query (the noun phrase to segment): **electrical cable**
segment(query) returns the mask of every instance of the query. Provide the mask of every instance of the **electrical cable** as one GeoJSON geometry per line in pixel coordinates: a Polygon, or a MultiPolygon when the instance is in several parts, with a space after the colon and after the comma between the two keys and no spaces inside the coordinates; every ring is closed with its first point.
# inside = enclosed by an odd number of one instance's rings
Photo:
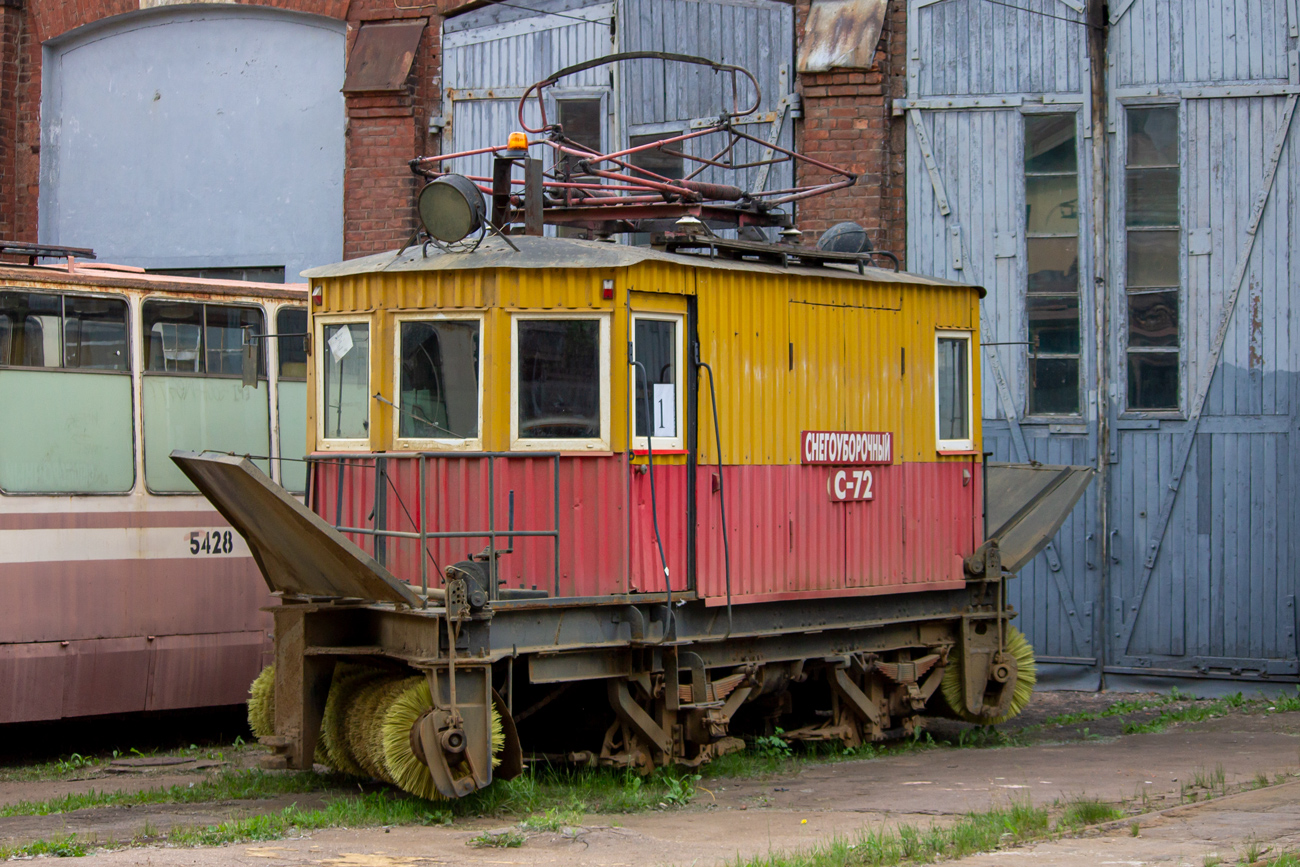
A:
{"type": "Polygon", "coordinates": [[[647,428],[647,463],[650,485],[653,530],[664,577],[666,596],[664,634],[660,644],[667,640],[672,619],[672,608],[671,583],[657,518],[657,503],[653,459],[652,432],[653,408],[650,393],[648,374],[643,364],[635,359],[632,353],[632,343],[628,342],[629,363],[638,370],[645,384],[644,392],[647,428]]]}
{"type": "Polygon", "coordinates": [[[695,348],[696,353],[695,364],[697,369],[702,368],[708,373],[715,434],[715,445],[717,452],[718,488],[720,504],[723,541],[727,615],[728,623],[726,636],[730,637],[732,630],[732,602],[729,547],[725,506],[725,490],[723,481],[721,439],[713,372],[710,366],[698,359],[698,344],[695,348]]]}

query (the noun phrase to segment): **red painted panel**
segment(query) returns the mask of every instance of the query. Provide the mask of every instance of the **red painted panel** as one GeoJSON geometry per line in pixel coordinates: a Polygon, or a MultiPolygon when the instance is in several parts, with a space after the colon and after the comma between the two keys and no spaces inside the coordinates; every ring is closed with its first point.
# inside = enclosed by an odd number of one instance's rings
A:
{"type": "MultiPolygon", "coordinates": [[[[660,537],[671,580],[671,588],[675,591],[687,589],[687,536],[688,468],[684,465],[657,465],[654,469],[655,494],[660,537]]],[[[662,593],[665,587],[659,551],[656,544],[651,506],[650,477],[642,465],[631,470],[632,525],[631,530],[631,586],[634,591],[645,593],[662,593]]]]}
{"type": "MultiPolygon", "coordinates": [[[[114,713],[138,712],[145,709],[145,700],[149,683],[149,643],[145,636],[126,638],[70,642],[63,684],[63,716],[81,716],[114,713]]],[[[205,702],[201,699],[193,704],[201,705],[218,702],[205,702]]]]}
{"type": "MultiPolygon", "coordinates": [[[[424,462],[425,490],[422,503],[419,488],[419,456],[385,456],[384,505],[386,529],[417,533],[422,521],[428,532],[485,531],[489,526],[489,472],[496,495],[491,514],[497,531],[509,527],[509,492],[515,492],[515,530],[548,532],[556,528],[555,459],[522,454],[495,458],[448,455],[427,457],[424,462]]],[[[627,540],[624,479],[628,471],[625,456],[565,456],[559,463],[559,595],[597,595],[626,592],[627,540]]],[[[335,526],[373,527],[377,519],[375,510],[376,470],[373,458],[342,460],[328,457],[317,466],[312,498],[315,511],[335,526]],[[343,476],[340,497],[338,476],[343,476]]],[[[555,542],[553,538],[515,536],[513,553],[500,557],[500,576],[508,586],[555,590],[555,542]]],[[[441,586],[440,569],[488,546],[486,536],[430,540],[427,547],[429,586],[441,586]]],[[[421,579],[419,540],[388,539],[384,540],[381,560],[398,577],[417,586],[421,579]]],[[[369,553],[376,552],[373,537],[353,533],[350,537],[369,553]]],[[[508,546],[508,539],[499,536],[497,547],[508,546]]]]}
{"type": "Polygon", "coordinates": [[[0,644],[0,723],[5,723],[60,718],[63,713],[63,689],[51,686],[63,684],[69,650],[56,642],[33,644],[0,644]]]}
{"type": "MultiPolygon", "coordinates": [[[[978,476],[964,463],[912,463],[873,467],[874,499],[868,502],[832,503],[825,487],[831,468],[818,466],[724,466],[731,551],[732,602],[834,595],[833,590],[850,596],[882,589],[913,590],[957,583],[962,580],[956,558],[971,553],[976,544],[979,499],[978,476]],[[971,471],[970,483],[963,485],[962,469],[971,471]]],[[[708,598],[725,595],[719,498],[713,484],[717,468],[700,467],[697,489],[698,515],[699,592],[708,598]]]]}
{"type": "Polygon", "coordinates": [[[160,636],[150,643],[150,662],[147,697],[144,710],[159,710],[221,704],[239,704],[247,699],[249,685],[260,670],[267,638],[264,632],[246,632],[211,635],[186,635],[160,636]]]}

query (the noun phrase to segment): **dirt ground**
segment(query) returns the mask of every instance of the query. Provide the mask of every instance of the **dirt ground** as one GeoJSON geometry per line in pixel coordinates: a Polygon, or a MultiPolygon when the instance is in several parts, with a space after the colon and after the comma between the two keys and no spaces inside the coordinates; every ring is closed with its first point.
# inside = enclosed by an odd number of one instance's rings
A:
{"type": "MultiPolygon", "coordinates": [[[[205,849],[151,848],[96,852],[87,859],[96,864],[217,865],[414,865],[443,863],[617,865],[707,865],[810,846],[831,837],[901,823],[925,826],[1020,799],[1046,805],[1083,795],[1130,803],[1147,811],[1168,811],[1142,821],[1141,837],[1132,837],[1127,822],[1113,832],[1042,844],[967,860],[976,865],[1006,864],[1028,859],[1053,864],[1199,864],[1211,852],[1229,855],[1252,837],[1263,845],[1294,846],[1300,833],[1300,783],[1284,784],[1189,806],[1178,806],[1193,777],[1222,765],[1228,790],[1250,785],[1259,776],[1300,774],[1300,713],[1235,716],[1172,728],[1162,733],[1115,737],[1121,725],[1116,719],[1095,720],[1075,726],[1030,730],[1028,746],[981,749],[941,748],[862,761],[809,765],[788,777],[706,780],[689,808],[615,816],[586,816],[581,825],[558,833],[532,833],[519,849],[470,848],[470,839],[510,823],[505,819],[457,820],[454,826],[322,831],[297,839],[205,849]]],[[[234,816],[279,810],[293,801],[306,808],[322,794],[271,800],[84,810],[62,815],[0,818],[0,844],[77,833],[80,839],[130,838],[147,826],[161,832],[175,824],[209,824],[234,816]]],[[[77,791],[183,784],[203,778],[204,768],[171,767],[76,780],[0,783],[0,803],[42,799],[77,791]]],[[[1059,714],[1101,710],[1124,696],[1044,692],[1017,723],[1020,729],[1059,714]]]]}

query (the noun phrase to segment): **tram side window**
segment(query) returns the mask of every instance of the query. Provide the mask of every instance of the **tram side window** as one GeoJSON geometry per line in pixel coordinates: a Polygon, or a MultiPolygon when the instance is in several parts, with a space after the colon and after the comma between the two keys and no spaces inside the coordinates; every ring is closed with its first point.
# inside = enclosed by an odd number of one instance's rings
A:
{"type": "MultiPolygon", "coordinates": [[[[245,333],[266,334],[262,309],[252,306],[149,299],[142,306],[141,328],[145,352],[145,374],[142,393],[145,484],[152,493],[192,493],[197,489],[170,459],[172,450],[211,450],[264,457],[270,453],[270,411],[267,382],[261,377],[256,387],[244,387],[241,378],[241,356],[245,333]]],[[[265,374],[265,350],[259,341],[259,373],[265,374]]],[[[255,463],[269,473],[268,460],[255,457],[255,463]]]]}
{"type": "Polygon", "coordinates": [[[480,323],[476,320],[441,320],[437,321],[406,321],[401,323],[401,350],[399,421],[399,437],[413,439],[437,439],[470,440],[479,437],[479,381],[480,323]]]}
{"type": "Polygon", "coordinates": [[[351,323],[323,324],[323,364],[320,429],[324,439],[359,440],[368,438],[369,421],[368,414],[370,400],[369,383],[369,328],[367,323],[351,323]]]}
{"type": "Polygon", "coordinates": [[[939,332],[936,349],[937,369],[936,383],[937,387],[936,401],[939,450],[970,450],[973,446],[971,398],[970,336],[961,332],[939,332]]]}
{"type": "Polygon", "coordinates": [[[602,321],[594,318],[517,319],[517,366],[516,370],[517,436],[520,440],[597,440],[602,438],[602,321]]]}
{"type": "MultiPolygon", "coordinates": [[[[306,490],[306,465],[303,461],[306,452],[307,432],[306,410],[307,400],[307,337],[277,337],[278,361],[277,411],[279,423],[279,452],[284,457],[280,469],[280,483],[288,490],[297,494],[306,490]]],[[[308,327],[307,308],[284,306],[276,312],[276,332],[280,335],[305,335],[308,327]]]]}
{"type": "Polygon", "coordinates": [[[127,334],[128,307],[125,299],[49,293],[12,291],[0,292],[0,405],[11,410],[0,414],[0,490],[9,493],[124,493],[134,484],[133,410],[127,334]]]}

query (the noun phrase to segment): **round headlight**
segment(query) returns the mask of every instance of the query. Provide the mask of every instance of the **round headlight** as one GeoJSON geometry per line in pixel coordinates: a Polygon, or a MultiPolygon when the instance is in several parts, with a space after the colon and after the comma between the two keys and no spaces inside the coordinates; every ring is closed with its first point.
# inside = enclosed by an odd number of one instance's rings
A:
{"type": "Polygon", "coordinates": [[[450,174],[435,179],[422,189],[418,197],[418,213],[424,229],[432,238],[445,243],[457,242],[482,228],[486,214],[486,205],[482,193],[472,181],[462,175],[450,174]]]}

